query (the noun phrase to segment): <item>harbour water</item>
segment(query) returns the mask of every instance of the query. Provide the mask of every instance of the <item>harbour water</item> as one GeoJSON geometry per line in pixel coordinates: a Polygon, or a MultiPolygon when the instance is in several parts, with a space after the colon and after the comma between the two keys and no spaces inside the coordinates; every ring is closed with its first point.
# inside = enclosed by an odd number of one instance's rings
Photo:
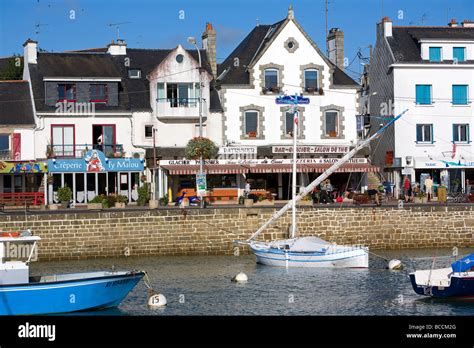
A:
{"type": "MultiPolygon", "coordinates": [[[[80,313],[81,315],[296,315],[474,315],[474,302],[444,301],[421,297],[412,290],[408,275],[414,269],[429,269],[436,254],[436,268],[449,266],[453,259],[451,249],[423,250],[403,250],[377,251],[377,254],[389,259],[397,258],[405,263],[405,271],[390,271],[386,269],[386,262],[376,257],[371,257],[369,269],[319,269],[279,268],[257,265],[253,255],[231,256],[134,257],[113,258],[77,261],[47,262],[32,263],[31,274],[47,274],[77,272],[105,269],[127,270],[132,269],[147,270],[154,289],[166,296],[168,304],[165,308],[151,309],[147,306],[147,289],[142,281],[118,308],[80,313]],[[249,281],[244,284],[231,283],[231,277],[242,271],[248,275],[249,281]]],[[[459,256],[472,253],[474,249],[459,249],[459,256]]]]}

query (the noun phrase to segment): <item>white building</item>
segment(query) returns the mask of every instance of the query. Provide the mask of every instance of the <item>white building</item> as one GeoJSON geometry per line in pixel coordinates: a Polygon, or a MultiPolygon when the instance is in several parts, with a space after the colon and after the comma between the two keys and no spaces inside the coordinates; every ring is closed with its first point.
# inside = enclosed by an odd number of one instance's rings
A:
{"type": "Polygon", "coordinates": [[[474,24],[466,20],[458,25],[454,19],[447,27],[395,27],[387,17],[377,27],[377,40],[370,68],[370,111],[373,129],[377,129],[382,120],[374,116],[396,115],[408,108],[408,111],[382,139],[372,147],[374,154],[374,164],[384,168],[390,180],[400,188],[403,175],[408,175],[412,182],[420,182],[423,188],[424,179],[429,175],[434,179],[435,185],[443,185],[453,190],[460,190],[465,184],[465,179],[474,180],[474,160],[472,140],[470,133],[473,126],[474,38],[474,24]]]}
{"type": "MultiPolygon", "coordinates": [[[[275,98],[280,95],[302,95],[310,99],[310,104],[298,106],[299,122],[299,149],[301,160],[298,171],[303,173],[298,180],[303,185],[316,176],[357,142],[356,119],[360,86],[344,73],[343,32],[337,29],[332,29],[327,39],[331,60],[326,57],[294,18],[294,13],[291,6],[286,19],[271,25],[257,25],[219,67],[218,83],[223,109],[223,143],[229,147],[252,146],[257,148],[255,163],[248,162],[245,175],[237,175],[236,184],[241,191],[244,187],[245,181],[249,181],[252,188],[270,191],[278,198],[286,200],[289,196],[293,118],[289,105],[276,105],[275,98]]],[[[361,157],[348,164],[331,177],[336,188],[342,191],[348,186],[353,189],[360,189],[363,172],[374,170],[365,157],[361,157]]]]}

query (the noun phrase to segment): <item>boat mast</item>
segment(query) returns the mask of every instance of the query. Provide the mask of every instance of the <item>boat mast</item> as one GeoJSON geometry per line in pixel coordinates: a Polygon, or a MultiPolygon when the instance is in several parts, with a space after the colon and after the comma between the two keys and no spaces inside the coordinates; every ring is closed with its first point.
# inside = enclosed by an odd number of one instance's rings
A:
{"type": "MultiPolygon", "coordinates": [[[[297,145],[298,123],[298,115],[297,106],[296,103],[293,107],[293,113],[294,117],[293,124],[293,167],[292,172],[293,170],[292,179],[292,221],[291,238],[295,238],[297,229],[296,222],[296,198],[297,168],[297,163],[296,165],[297,157],[297,145]]],[[[298,98],[295,94],[295,100],[298,98]]]]}
{"type": "Polygon", "coordinates": [[[287,210],[291,208],[300,200],[308,194],[318,185],[354,156],[361,149],[369,145],[370,142],[380,136],[384,131],[404,114],[409,110],[407,109],[404,111],[389,122],[370,137],[359,144],[352,150],[340,159],[311,183],[301,192],[278,211],[264,224],[243,243],[248,243],[254,239],[264,230],[276,220],[282,216],[287,210]]]}

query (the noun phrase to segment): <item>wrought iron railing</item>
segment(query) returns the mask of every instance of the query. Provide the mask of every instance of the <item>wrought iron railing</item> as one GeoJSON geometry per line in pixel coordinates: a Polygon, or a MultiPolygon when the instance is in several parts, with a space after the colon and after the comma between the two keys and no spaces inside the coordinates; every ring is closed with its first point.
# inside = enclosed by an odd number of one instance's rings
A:
{"type": "Polygon", "coordinates": [[[120,158],[125,157],[122,144],[61,144],[57,145],[53,144],[47,146],[46,156],[49,158],[80,158],[84,157],[86,153],[90,150],[99,150],[103,152],[106,157],[114,158],[120,158]]]}
{"type": "Polygon", "coordinates": [[[168,103],[170,107],[197,107],[199,102],[199,98],[157,98],[157,102],[160,103],[168,103]]]}
{"type": "Polygon", "coordinates": [[[12,155],[12,151],[8,150],[0,150],[0,160],[11,160],[13,156],[12,155]]]}

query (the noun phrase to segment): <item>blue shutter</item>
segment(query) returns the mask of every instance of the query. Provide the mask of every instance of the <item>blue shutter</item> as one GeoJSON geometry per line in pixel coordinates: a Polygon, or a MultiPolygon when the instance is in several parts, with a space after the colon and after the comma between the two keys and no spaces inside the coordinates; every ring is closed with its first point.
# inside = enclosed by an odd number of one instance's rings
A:
{"type": "Polygon", "coordinates": [[[432,62],[440,62],[441,60],[441,48],[439,47],[430,47],[429,50],[429,60],[432,62]]]}
{"type": "Polygon", "coordinates": [[[422,142],[423,140],[422,133],[423,129],[422,125],[417,125],[416,128],[416,141],[418,142],[422,142]]]}
{"type": "Polygon", "coordinates": [[[465,61],[465,48],[463,47],[454,47],[453,50],[453,60],[458,60],[456,61],[461,62],[465,61]]]}
{"type": "Polygon", "coordinates": [[[468,100],[467,95],[467,85],[453,85],[452,88],[452,95],[453,93],[452,103],[458,105],[462,105],[467,104],[468,100]]]}
{"type": "Polygon", "coordinates": [[[457,125],[455,124],[453,124],[453,142],[458,142],[459,140],[459,138],[457,130],[457,125]]]}
{"type": "Polygon", "coordinates": [[[416,85],[416,103],[419,104],[431,104],[431,85],[416,85]]]}

